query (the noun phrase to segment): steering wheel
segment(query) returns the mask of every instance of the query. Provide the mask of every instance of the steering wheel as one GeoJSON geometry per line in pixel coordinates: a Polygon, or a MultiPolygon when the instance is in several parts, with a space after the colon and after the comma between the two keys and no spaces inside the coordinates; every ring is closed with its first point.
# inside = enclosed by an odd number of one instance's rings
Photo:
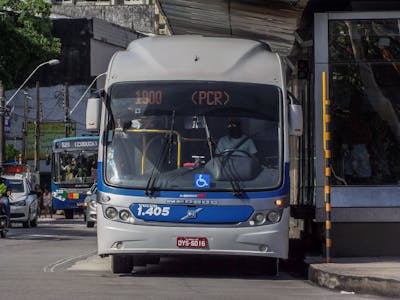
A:
{"type": "Polygon", "coordinates": [[[220,153],[217,154],[217,156],[221,156],[230,155],[234,153],[235,152],[240,152],[246,154],[248,157],[253,158],[253,155],[247,151],[246,150],[236,149],[226,149],[220,153]]]}

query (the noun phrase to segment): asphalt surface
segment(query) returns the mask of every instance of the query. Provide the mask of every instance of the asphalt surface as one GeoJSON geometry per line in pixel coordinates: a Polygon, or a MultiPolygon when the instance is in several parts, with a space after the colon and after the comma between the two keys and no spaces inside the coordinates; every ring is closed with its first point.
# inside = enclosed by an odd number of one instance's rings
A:
{"type": "Polygon", "coordinates": [[[380,296],[374,296],[345,289],[333,290],[322,288],[311,282],[304,275],[298,274],[283,264],[279,276],[271,276],[265,275],[263,268],[247,261],[228,257],[211,258],[194,256],[182,257],[162,257],[160,264],[143,267],[136,267],[131,274],[111,274],[110,269],[110,259],[96,256],[96,228],[87,228],[81,219],[65,220],[60,215],[58,220],[48,219],[40,219],[38,227],[29,229],[16,225],[12,228],[7,239],[0,239],[0,299],[50,299],[170,299],[213,300],[220,299],[239,300],[248,299],[309,299],[314,300],[327,299],[331,300],[342,299],[385,299],[380,296]]]}

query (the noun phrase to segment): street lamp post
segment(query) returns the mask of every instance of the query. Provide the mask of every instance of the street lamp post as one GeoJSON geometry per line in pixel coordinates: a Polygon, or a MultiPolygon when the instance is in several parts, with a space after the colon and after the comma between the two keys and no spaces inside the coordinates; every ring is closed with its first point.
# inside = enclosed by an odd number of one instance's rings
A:
{"type": "Polygon", "coordinates": [[[28,81],[38,69],[47,64],[50,65],[56,65],[60,63],[60,61],[56,59],[53,59],[42,63],[38,65],[26,79],[21,85],[8,100],[5,105],[5,106],[9,105],[9,104],[18,93],[21,89],[28,81]]]}
{"type": "Polygon", "coordinates": [[[67,116],[70,117],[75,110],[84,98],[84,96],[88,93],[92,86],[96,83],[97,79],[103,76],[107,75],[107,72],[105,72],[100,74],[96,77],[95,77],[83,94],[82,94],[80,98],[76,103],[74,107],[67,113],[67,116]]]}
{"type": "Polygon", "coordinates": [[[5,104],[3,99],[4,99],[0,93],[0,97],[2,101],[0,101],[0,167],[2,167],[4,162],[5,156],[5,145],[4,124],[4,115],[6,111],[6,107],[8,106],[18,93],[33,75],[38,69],[45,65],[55,65],[60,63],[60,61],[56,59],[52,59],[50,60],[42,63],[37,66],[31,73],[14,93],[8,100],[5,104]]]}

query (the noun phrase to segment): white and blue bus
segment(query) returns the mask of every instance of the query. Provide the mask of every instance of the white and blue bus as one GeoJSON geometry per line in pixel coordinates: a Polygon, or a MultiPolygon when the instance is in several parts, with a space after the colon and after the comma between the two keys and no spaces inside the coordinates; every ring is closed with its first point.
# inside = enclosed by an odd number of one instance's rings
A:
{"type": "Polygon", "coordinates": [[[302,134],[301,108],[291,103],[286,92],[284,66],[279,56],[271,52],[266,44],[251,40],[189,36],[140,38],[131,43],[126,51],[116,52],[109,64],[103,99],[90,98],[88,102],[86,121],[88,130],[100,130],[98,194],[97,219],[98,255],[111,255],[111,268],[114,273],[129,273],[134,266],[155,262],[163,255],[183,255],[190,254],[256,256],[274,261],[288,257],[289,205],[290,178],[289,173],[289,136],[302,134]]]}
{"type": "Polygon", "coordinates": [[[74,215],[74,210],[82,210],[85,197],[87,192],[97,179],[97,172],[98,136],[87,136],[83,137],[70,137],[57,139],[52,142],[52,166],[51,179],[52,201],[52,208],[54,211],[63,209],[66,219],[72,219],[74,215]]]}

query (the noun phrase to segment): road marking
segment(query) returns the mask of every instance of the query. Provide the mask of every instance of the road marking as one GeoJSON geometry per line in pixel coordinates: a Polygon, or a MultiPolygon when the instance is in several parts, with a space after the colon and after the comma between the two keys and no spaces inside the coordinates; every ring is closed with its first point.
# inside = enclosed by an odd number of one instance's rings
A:
{"type": "Polygon", "coordinates": [[[43,268],[43,271],[46,272],[55,272],[57,268],[61,268],[62,266],[70,264],[79,260],[84,259],[97,253],[97,251],[90,251],[90,252],[77,256],[73,256],[65,258],[59,260],[54,263],[48,265],[43,268]]]}
{"type": "Polygon", "coordinates": [[[56,235],[36,234],[18,234],[14,233],[7,236],[11,239],[18,240],[24,239],[25,240],[35,240],[40,239],[47,238],[55,240],[70,239],[73,237],[69,235],[56,235]]]}
{"type": "Polygon", "coordinates": [[[59,228],[63,228],[68,227],[73,228],[86,227],[86,224],[68,223],[57,223],[59,224],[53,223],[39,223],[39,228],[45,226],[45,227],[49,226],[59,228]]]}

